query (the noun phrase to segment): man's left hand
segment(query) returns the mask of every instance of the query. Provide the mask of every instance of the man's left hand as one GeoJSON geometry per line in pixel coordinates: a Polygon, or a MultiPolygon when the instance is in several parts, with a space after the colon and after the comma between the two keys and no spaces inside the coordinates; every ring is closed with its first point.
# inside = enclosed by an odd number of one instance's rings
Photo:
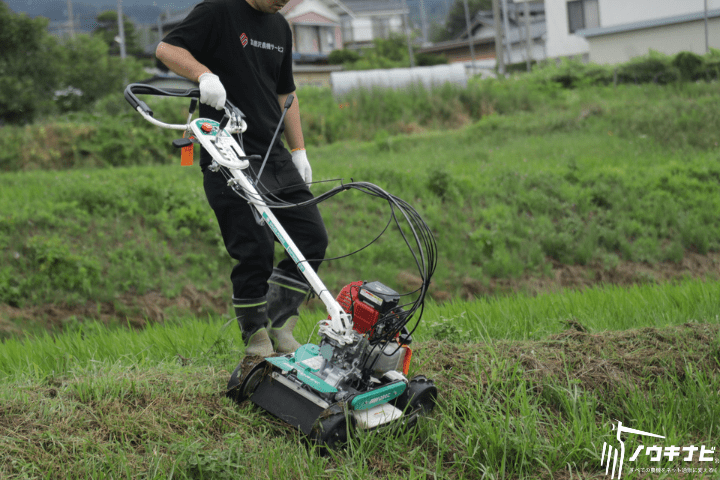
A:
{"type": "Polygon", "coordinates": [[[292,151],[292,160],[295,166],[306,184],[310,185],[312,181],[312,171],[311,167],[307,158],[306,151],[303,149],[292,151]]]}

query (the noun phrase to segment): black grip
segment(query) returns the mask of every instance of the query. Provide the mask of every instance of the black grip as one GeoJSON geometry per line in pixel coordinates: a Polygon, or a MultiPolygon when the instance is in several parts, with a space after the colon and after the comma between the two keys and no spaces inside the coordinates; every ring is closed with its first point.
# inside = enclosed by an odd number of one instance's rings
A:
{"type": "Polygon", "coordinates": [[[193,141],[188,138],[184,138],[180,139],[172,140],[172,144],[174,147],[179,149],[182,148],[192,145],[193,141]]]}
{"type": "MultiPolygon", "coordinates": [[[[134,83],[129,85],[125,88],[124,97],[135,111],[139,107],[148,114],[152,114],[152,112],[145,103],[139,100],[136,96],[145,94],[149,95],[160,96],[200,98],[200,88],[183,89],[171,88],[160,88],[145,84],[134,83]]],[[[242,111],[233,105],[230,101],[226,101],[226,105],[241,118],[245,117],[242,111]]]]}

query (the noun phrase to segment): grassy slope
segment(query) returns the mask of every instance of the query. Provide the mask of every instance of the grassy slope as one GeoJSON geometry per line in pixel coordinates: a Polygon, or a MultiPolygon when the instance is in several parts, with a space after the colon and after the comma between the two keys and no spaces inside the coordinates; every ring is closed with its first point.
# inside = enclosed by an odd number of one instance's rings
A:
{"type": "MultiPolygon", "coordinates": [[[[551,281],[559,266],[580,265],[597,278],[612,279],[618,266],[627,262],[679,265],[688,255],[718,252],[720,234],[720,159],[712,134],[719,126],[717,97],[700,85],[677,88],[651,86],[561,91],[543,98],[548,110],[539,115],[518,110],[488,116],[460,131],[434,132],[395,137],[380,135],[370,143],[339,143],[311,150],[316,179],[344,178],[374,182],[415,205],[437,234],[440,260],[432,294],[441,299],[501,291],[504,285],[520,286],[551,281]]],[[[198,170],[164,166],[2,174],[0,178],[0,296],[5,304],[28,307],[64,303],[77,310],[65,316],[129,318],[141,324],[148,311],[131,302],[139,295],[152,294],[164,298],[179,297],[188,286],[217,296],[201,310],[225,312],[228,267],[212,213],[204,202],[198,170]]],[[[329,262],[323,267],[323,278],[334,291],[356,278],[379,279],[402,291],[414,285],[413,269],[398,239],[393,235],[354,258],[329,262]]],[[[321,205],[332,238],[328,256],[340,256],[365,244],[387,221],[386,207],[361,195],[342,194],[321,205]]],[[[637,272],[623,279],[632,282],[656,281],[651,274],[637,272]]],[[[5,308],[0,316],[7,323],[13,314],[5,308]]],[[[324,184],[313,187],[319,192],[330,187],[324,184]]],[[[522,94],[509,88],[505,95],[522,94]]],[[[26,316],[43,316],[42,310],[26,316]]]]}
{"type": "MultiPolygon", "coordinates": [[[[237,409],[219,394],[240,353],[236,327],[216,317],[152,324],[140,332],[87,323],[66,322],[65,334],[22,342],[7,339],[0,348],[0,477],[17,478],[453,478],[606,478],[598,465],[603,443],[615,441],[609,425],[616,421],[667,436],[665,445],[718,445],[720,342],[717,311],[718,283],[715,279],[623,289],[611,287],[535,297],[523,295],[430,305],[418,333],[414,371],[436,379],[442,391],[438,410],[415,430],[402,436],[363,434],[339,455],[325,459],[306,447],[297,433],[248,405],[237,409]]],[[[687,90],[669,98],[667,90],[652,88],[566,92],[541,115],[490,116],[461,132],[402,137],[379,135],[369,144],[338,144],[314,150],[318,177],[353,177],[377,182],[414,203],[436,226],[443,256],[435,288],[459,288],[467,275],[482,280],[489,270],[510,277],[525,269],[539,276],[559,262],[597,262],[612,270],[622,257],[653,262],[689,253],[717,250],[718,155],[712,137],[717,130],[717,96],[687,90]],[[542,242],[540,254],[530,246],[542,242]]],[[[165,167],[2,175],[0,229],[3,254],[0,281],[4,296],[32,290],[31,303],[63,298],[82,304],[88,297],[111,303],[123,317],[122,293],[139,287],[176,295],[187,277],[199,285],[221,285],[222,261],[208,262],[209,252],[222,252],[194,172],[165,167]]],[[[339,254],[361,243],[380,216],[380,211],[353,198],[326,207],[334,228],[347,234],[333,243],[339,254]]],[[[412,283],[407,275],[398,278],[392,241],[354,265],[373,265],[365,270],[327,265],[325,278],[334,283],[365,276],[412,283]]],[[[305,310],[299,335],[309,337],[318,314],[305,310]]],[[[711,472],[697,475],[669,474],[669,478],[715,478],[711,472]]],[[[528,102],[508,89],[506,101],[528,102]]],[[[644,458],[638,466],[656,466],[644,458]]]]}
{"type": "MultiPolygon", "coordinates": [[[[25,343],[8,340],[0,351],[0,474],[5,478],[149,478],[428,478],[578,478],[605,478],[599,466],[602,443],[615,440],[609,425],[618,420],[635,428],[664,435],[667,445],[717,445],[720,434],[716,393],[720,387],[720,323],[715,312],[719,283],[687,282],[681,285],[647,286],[626,289],[612,288],[548,295],[429,306],[418,340],[411,374],[422,373],[437,380],[441,393],[437,411],[408,434],[363,433],[344,450],[329,458],[321,457],[294,431],[248,404],[238,409],[222,396],[223,386],[238,357],[239,338],[233,324],[228,332],[221,322],[185,319],[182,323],[150,326],[143,331],[111,330],[86,323],[79,331],[25,343]]],[[[305,314],[300,329],[308,335],[317,317],[305,314]]],[[[666,478],[713,478],[709,475],[670,475],[666,478]]],[[[644,458],[627,466],[656,466],[644,458]]]]}

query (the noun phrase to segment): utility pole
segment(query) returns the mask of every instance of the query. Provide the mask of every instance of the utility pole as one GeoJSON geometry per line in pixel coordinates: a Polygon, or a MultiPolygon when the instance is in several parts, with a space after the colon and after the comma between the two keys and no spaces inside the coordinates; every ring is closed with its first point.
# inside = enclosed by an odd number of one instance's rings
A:
{"type": "Polygon", "coordinates": [[[403,6],[405,11],[403,15],[404,20],[405,24],[405,29],[407,40],[409,54],[410,64],[411,68],[414,68],[415,65],[413,52],[412,48],[410,31],[409,24],[408,8],[407,5],[406,0],[403,0],[403,6]]]}
{"type": "Polygon", "coordinates": [[[495,30],[495,55],[498,74],[504,76],[505,74],[504,51],[502,41],[503,43],[503,32],[499,2],[499,0],[492,0],[493,14],[493,18],[495,30]]]}
{"type": "Polygon", "coordinates": [[[531,61],[532,57],[531,38],[530,25],[531,27],[530,16],[529,1],[525,1],[524,10],[525,21],[526,33],[526,50],[527,48],[526,57],[526,64],[527,72],[531,72],[531,61]]]}
{"type": "Polygon", "coordinates": [[[118,24],[120,51],[120,56],[123,61],[126,57],[125,42],[124,28],[124,24],[122,10],[122,0],[118,0],[117,4],[118,18],[118,24]]]}
{"type": "Polygon", "coordinates": [[[424,0],[420,0],[421,27],[422,27],[423,42],[424,44],[428,42],[428,25],[425,8],[424,0]]]}
{"type": "Polygon", "coordinates": [[[75,39],[74,24],[74,18],[73,11],[72,0],[68,0],[68,8],[69,30],[69,34],[71,39],[75,39]]]}
{"type": "Polygon", "coordinates": [[[158,37],[159,42],[160,40],[161,42],[164,37],[163,32],[163,20],[162,16],[163,14],[162,13],[158,15],[157,19],[158,37]]]}
{"type": "Polygon", "coordinates": [[[463,0],[464,10],[465,14],[468,39],[469,46],[471,58],[472,71],[472,75],[475,75],[476,71],[475,67],[475,63],[474,44],[471,26],[470,14],[467,0],[463,0]]]}
{"type": "Polygon", "coordinates": [[[708,4],[707,0],[704,0],[704,15],[705,37],[705,44],[706,54],[710,53],[709,52],[709,47],[708,26],[708,4]]]}
{"type": "Polygon", "coordinates": [[[507,54],[508,60],[507,65],[512,64],[512,48],[510,36],[510,32],[508,15],[508,11],[507,0],[502,0],[502,7],[503,11],[502,15],[503,19],[505,44],[505,50],[507,54]]]}

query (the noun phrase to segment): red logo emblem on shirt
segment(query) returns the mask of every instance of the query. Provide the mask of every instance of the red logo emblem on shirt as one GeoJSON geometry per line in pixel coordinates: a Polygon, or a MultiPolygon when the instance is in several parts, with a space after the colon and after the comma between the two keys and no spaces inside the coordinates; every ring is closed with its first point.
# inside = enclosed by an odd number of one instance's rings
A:
{"type": "Polygon", "coordinates": [[[248,42],[248,38],[245,33],[242,33],[240,36],[241,44],[242,42],[243,47],[247,46],[248,42]]]}

